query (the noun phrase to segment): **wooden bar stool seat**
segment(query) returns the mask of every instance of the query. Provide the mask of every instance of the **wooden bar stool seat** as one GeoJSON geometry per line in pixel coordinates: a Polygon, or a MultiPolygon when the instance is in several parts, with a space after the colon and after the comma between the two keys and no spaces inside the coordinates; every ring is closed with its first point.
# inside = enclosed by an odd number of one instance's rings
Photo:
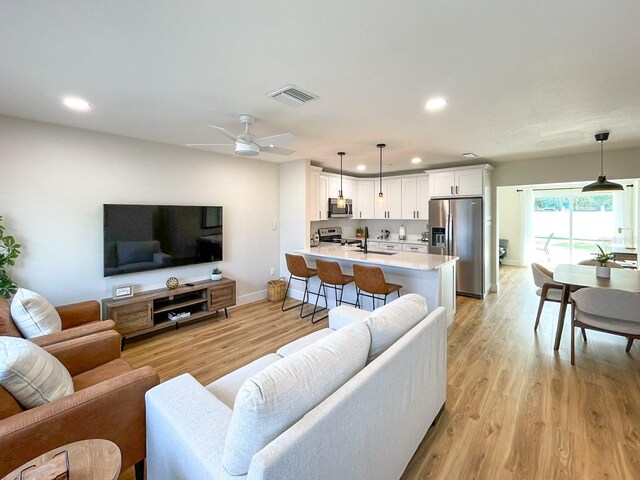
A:
{"type": "Polygon", "coordinates": [[[310,312],[304,315],[303,314],[304,305],[309,303],[310,293],[308,287],[309,279],[317,275],[317,271],[308,267],[303,256],[299,255],[287,254],[285,256],[287,265],[290,275],[287,285],[284,298],[281,306],[282,311],[287,311],[300,306],[299,318],[304,318],[314,313],[310,312]],[[292,280],[303,281],[305,285],[302,302],[285,308],[285,304],[289,288],[292,280]]]}
{"type": "Polygon", "coordinates": [[[360,295],[372,298],[372,306],[375,310],[375,300],[382,300],[386,305],[387,296],[396,291],[399,298],[402,286],[395,284],[386,282],[383,271],[380,267],[359,265],[354,263],[353,268],[356,290],[356,307],[360,307],[360,295]]]}
{"type": "MultiPolygon", "coordinates": [[[[353,282],[355,277],[343,274],[339,264],[333,261],[328,261],[317,259],[316,264],[318,277],[321,281],[318,291],[316,295],[316,300],[312,317],[312,323],[314,323],[328,317],[328,314],[318,320],[314,320],[316,312],[327,309],[327,296],[326,287],[333,288],[337,306],[343,303],[342,299],[344,286],[353,282]],[[320,296],[324,297],[325,301],[325,307],[318,310],[317,307],[320,296]]],[[[352,305],[356,305],[349,302],[343,302],[352,305]]]]}

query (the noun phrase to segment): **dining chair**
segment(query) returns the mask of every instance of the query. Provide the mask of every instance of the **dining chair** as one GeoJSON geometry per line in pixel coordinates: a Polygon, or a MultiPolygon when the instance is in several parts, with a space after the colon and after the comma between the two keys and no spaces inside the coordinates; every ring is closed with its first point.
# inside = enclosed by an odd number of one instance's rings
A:
{"type": "Polygon", "coordinates": [[[630,352],[634,339],[640,339],[640,294],[615,289],[595,288],[588,287],[581,289],[571,294],[572,306],[571,351],[571,364],[575,366],[575,346],[574,331],[575,327],[585,328],[626,337],[627,341],[626,352],[630,352]]]}
{"type": "MultiPolygon", "coordinates": [[[[562,299],[562,293],[563,285],[558,283],[553,280],[553,272],[541,265],[533,262],[531,265],[535,285],[539,288],[535,291],[540,298],[536,319],[534,327],[534,331],[537,330],[544,304],[547,301],[558,303],[561,303],[562,299]]],[[[587,339],[585,330],[582,328],[583,339],[587,339]]]]}

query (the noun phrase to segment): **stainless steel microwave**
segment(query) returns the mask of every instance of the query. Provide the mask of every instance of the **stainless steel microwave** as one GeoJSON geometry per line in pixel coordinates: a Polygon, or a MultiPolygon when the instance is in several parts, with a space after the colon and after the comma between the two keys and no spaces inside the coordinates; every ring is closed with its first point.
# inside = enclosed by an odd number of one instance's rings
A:
{"type": "Polygon", "coordinates": [[[353,208],[351,199],[345,199],[345,206],[341,208],[338,206],[338,198],[329,198],[328,203],[328,218],[353,218],[353,208]]]}

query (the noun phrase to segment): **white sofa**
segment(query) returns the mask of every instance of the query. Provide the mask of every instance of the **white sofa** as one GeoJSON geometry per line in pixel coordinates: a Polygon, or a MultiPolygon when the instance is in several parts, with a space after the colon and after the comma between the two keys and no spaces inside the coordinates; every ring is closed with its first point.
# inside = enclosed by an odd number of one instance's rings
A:
{"type": "MultiPolygon", "coordinates": [[[[444,404],[446,395],[446,315],[443,306],[426,315],[426,303],[422,297],[411,293],[371,313],[344,306],[331,310],[329,318],[330,327],[297,340],[204,387],[188,374],[170,380],[150,390],[146,396],[147,434],[147,473],[150,480],[174,479],[349,479],[386,480],[399,478],[444,404]],[[248,437],[238,439],[237,418],[247,402],[247,388],[252,387],[258,392],[258,400],[268,402],[283,389],[274,388],[272,393],[266,392],[274,381],[266,372],[287,372],[291,365],[313,353],[327,354],[322,361],[331,365],[321,374],[328,378],[347,376],[345,381],[330,387],[333,391],[268,442],[247,460],[247,468],[229,473],[229,455],[254,443],[253,432],[239,429],[248,437]],[[415,313],[416,296],[424,305],[423,314],[415,322],[409,318],[415,313]],[[415,325],[396,339],[399,327],[406,330],[408,321],[415,325]],[[354,365],[349,372],[341,372],[340,362],[354,365]],[[344,356],[344,345],[348,345],[349,353],[344,356]],[[338,353],[332,351],[332,339],[338,353]],[[288,368],[278,368],[289,362],[288,368]]],[[[263,417],[252,425],[258,436],[271,419],[263,417]]],[[[318,378],[309,383],[305,377],[300,388],[315,389],[318,378]]],[[[297,400],[280,414],[289,415],[298,405],[297,400]]],[[[297,396],[303,404],[310,394],[307,390],[297,396]]]]}

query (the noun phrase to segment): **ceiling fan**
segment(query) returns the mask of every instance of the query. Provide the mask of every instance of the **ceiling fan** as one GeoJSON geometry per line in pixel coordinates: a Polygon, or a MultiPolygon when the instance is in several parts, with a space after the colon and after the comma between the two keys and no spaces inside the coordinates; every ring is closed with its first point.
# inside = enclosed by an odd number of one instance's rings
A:
{"type": "Polygon", "coordinates": [[[282,134],[259,138],[256,138],[250,131],[250,126],[255,122],[255,117],[247,114],[241,114],[239,117],[240,121],[245,127],[245,131],[237,136],[223,127],[211,125],[208,126],[218,130],[236,143],[216,144],[185,144],[185,146],[235,146],[235,154],[242,156],[255,156],[262,152],[283,155],[291,155],[296,151],[278,147],[276,145],[284,143],[296,141],[296,137],[290,133],[282,134]]]}

